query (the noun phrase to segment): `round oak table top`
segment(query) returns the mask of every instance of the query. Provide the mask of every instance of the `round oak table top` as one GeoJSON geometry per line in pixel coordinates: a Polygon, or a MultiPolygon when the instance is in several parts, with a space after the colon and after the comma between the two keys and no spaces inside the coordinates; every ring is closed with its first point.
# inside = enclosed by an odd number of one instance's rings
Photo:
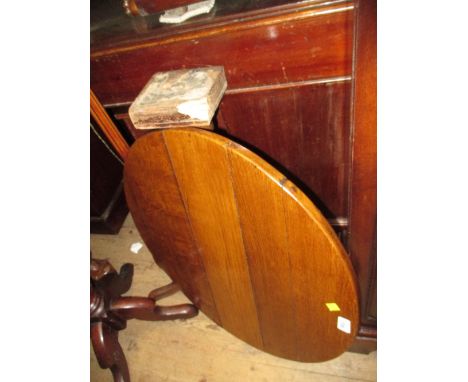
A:
{"type": "Polygon", "coordinates": [[[126,198],[137,228],[155,260],[181,288],[188,298],[212,320],[240,339],[257,348],[280,357],[303,362],[320,362],[339,356],[351,345],[357,332],[359,320],[357,283],[349,258],[330,225],[311,201],[283,175],[253,152],[226,138],[211,132],[190,128],[154,131],[137,140],[131,148],[125,164],[124,179],[126,198]]]}

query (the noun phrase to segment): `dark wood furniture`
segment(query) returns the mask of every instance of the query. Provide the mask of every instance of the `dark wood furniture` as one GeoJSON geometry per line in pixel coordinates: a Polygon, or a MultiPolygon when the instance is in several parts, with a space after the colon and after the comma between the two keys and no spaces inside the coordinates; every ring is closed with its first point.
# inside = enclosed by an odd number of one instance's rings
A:
{"type": "Polygon", "coordinates": [[[175,306],[157,306],[157,301],[174,293],[179,290],[178,285],[173,283],[163,287],[153,290],[148,297],[136,297],[120,296],[129,290],[132,282],[133,264],[124,264],[118,274],[107,260],[91,259],[90,318],[91,339],[98,363],[102,368],[111,370],[115,382],[130,382],[129,369],[122,349],[118,341],[118,331],[125,329],[127,320],[136,319],[154,321],[169,320],[195,317],[198,313],[197,308],[190,304],[183,304],[175,306]]]}
{"type": "Polygon", "coordinates": [[[305,1],[239,1],[217,0],[215,8],[208,14],[191,19],[180,25],[159,25],[157,15],[142,17],[124,16],[119,0],[112,8],[110,0],[103,8],[92,7],[91,60],[91,87],[105,107],[107,112],[121,124],[120,128],[132,134],[129,143],[146,133],[135,130],[128,117],[128,107],[152,75],[158,71],[213,65],[224,65],[228,87],[215,119],[216,131],[245,145],[268,160],[298,185],[323,213],[339,235],[357,274],[360,300],[360,329],[353,348],[358,351],[370,351],[376,348],[376,63],[376,2],[367,0],[305,1]]]}
{"type": "Polygon", "coordinates": [[[91,233],[108,234],[114,234],[118,233],[128,213],[128,209],[123,192],[123,161],[128,150],[128,145],[119,132],[111,119],[92,91],[90,95],[90,206],[91,223],[90,227],[91,233]]]}
{"type": "Polygon", "coordinates": [[[105,140],[105,136],[100,130],[97,124],[91,119],[90,136],[90,227],[91,233],[108,234],[114,234],[118,233],[128,213],[128,209],[123,192],[123,184],[122,180],[123,172],[123,164],[113,151],[112,146],[105,140]]]}

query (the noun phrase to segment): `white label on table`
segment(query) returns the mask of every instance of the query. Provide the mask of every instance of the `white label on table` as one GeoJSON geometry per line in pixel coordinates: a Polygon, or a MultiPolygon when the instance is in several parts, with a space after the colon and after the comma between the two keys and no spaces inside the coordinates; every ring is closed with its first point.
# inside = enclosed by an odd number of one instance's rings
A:
{"type": "Polygon", "coordinates": [[[337,318],[337,328],[342,331],[349,334],[351,333],[351,321],[343,317],[339,316],[337,318]]]}

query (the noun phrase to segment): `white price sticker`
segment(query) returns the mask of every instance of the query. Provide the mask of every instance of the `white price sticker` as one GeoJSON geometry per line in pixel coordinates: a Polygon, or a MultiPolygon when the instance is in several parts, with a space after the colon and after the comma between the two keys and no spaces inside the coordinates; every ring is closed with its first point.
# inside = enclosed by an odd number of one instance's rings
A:
{"type": "Polygon", "coordinates": [[[343,317],[339,316],[337,318],[337,328],[342,331],[349,334],[351,333],[351,321],[343,317]]]}

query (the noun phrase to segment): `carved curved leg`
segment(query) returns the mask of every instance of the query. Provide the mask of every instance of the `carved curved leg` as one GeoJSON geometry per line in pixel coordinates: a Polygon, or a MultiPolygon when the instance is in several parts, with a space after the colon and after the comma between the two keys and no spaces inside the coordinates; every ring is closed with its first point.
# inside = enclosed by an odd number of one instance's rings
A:
{"type": "Polygon", "coordinates": [[[193,317],[198,314],[198,310],[193,304],[183,304],[172,306],[161,306],[155,305],[155,300],[143,297],[122,297],[111,302],[110,310],[126,320],[135,318],[141,320],[156,321],[165,320],[184,319],[193,317]]]}
{"type": "Polygon", "coordinates": [[[97,286],[106,291],[111,298],[116,298],[125,293],[130,289],[132,283],[134,268],[133,264],[127,263],[122,266],[119,273],[114,269],[110,263],[106,260],[91,259],[91,278],[97,286]]]}
{"type": "Polygon", "coordinates": [[[91,339],[97,360],[101,368],[105,369],[110,368],[114,378],[114,382],[130,382],[129,369],[122,349],[118,341],[118,333],[103,322],[96,322],[91,324],[91,339]]]}
{"type": "Polygon", "coordinates": [[[198,309],[194,305],[190,304],[179,304],[181,305],[169,306],[156,306],[155,310],[155,314],[159,317],[159,320],[189,319],[198,315],[198,309]]]}
{"type": "Polygon", "coordinates": [[[173,283],[167,285],[159,288],[155,289],[149,293],[148,297],[156,301],[163,298],[167,297],[179,291],[180,289],[179,285],[173,282],[173,283]]]}
{"type": "Polygon", "coordinates": [[[134,268],[133,264],[127,263],[120,268],[120,271],[116,277],[112,281],[109,286],[111,290],[112,297],[116,297],[121,295],[125,293],[130,289],[132,282],[133,278],[134,268]]]}

